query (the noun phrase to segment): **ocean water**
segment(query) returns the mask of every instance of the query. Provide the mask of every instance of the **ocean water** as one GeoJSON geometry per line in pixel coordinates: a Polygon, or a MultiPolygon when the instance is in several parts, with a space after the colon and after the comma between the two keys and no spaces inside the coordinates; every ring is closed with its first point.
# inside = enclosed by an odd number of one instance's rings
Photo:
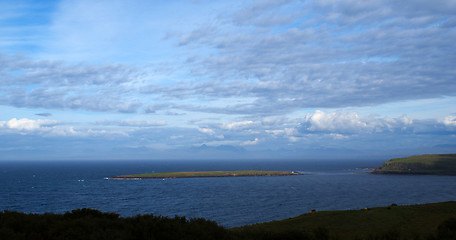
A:
{"type": "Polygon", "coordinates": [[[383,161],[220,161],[213,161],[146,161],[20,162],[0,162],[0,210],[11,210],[38,213],[50,212],[61,213],[80,208],[92,208],[107,212],[115,212],[125,216],[133,216],[139,214],[149,214],[171,216],[201,217],[213,220],[226,227],[233,227],[293,217],[313,210],[333,210],[360,209],[365,207],[386,206],[392,204],[416,204],[446,201],[456,201],[456,176],[394,175],[372,175],[359,168],[379,166],[383,161]],[[245,169],[268,170],[291,170],[309,173],[308,175],[275,177],[198,178],[177,179],[109,180],[104,178],[118,175],[139,173],[171,171],[224,170],[245,170],[245,169]]]}

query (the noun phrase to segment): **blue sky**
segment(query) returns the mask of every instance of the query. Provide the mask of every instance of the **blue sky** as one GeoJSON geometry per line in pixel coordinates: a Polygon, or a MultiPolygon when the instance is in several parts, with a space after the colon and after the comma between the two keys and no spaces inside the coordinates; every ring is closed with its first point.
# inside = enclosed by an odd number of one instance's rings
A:
{"type": "Polygon", "coordinates": [[[358,1],[348,0],[290,1],[286,0],[268,1],[82,1],[0,1],[0,160],[91,159],[318,159],[383,158],[428,153],[456,153],[456,3],[452,1],[358,1]]]}

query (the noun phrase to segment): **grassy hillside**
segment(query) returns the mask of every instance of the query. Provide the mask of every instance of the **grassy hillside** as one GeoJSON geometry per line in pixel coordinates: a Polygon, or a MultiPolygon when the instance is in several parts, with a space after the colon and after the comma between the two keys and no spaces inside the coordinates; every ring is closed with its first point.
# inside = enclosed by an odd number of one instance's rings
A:
{"type": "Polygon", "coordinates": [[[377,174],[435,174],[456,175],[456,154],[427,154],[423,155],[420,155],[402,158],[392,159],[386,162],[379,168],[373,171],[372,173],[377,174]]]}
{"type": "Polygon", "coordinates": [[[140,178],[180,178],[203,177],[227,177],[250,176],[277,176],[296,175],[300,174],[295,172],[281,171],[267,171],[247,170],[242,171],[209,171],[187,172],[173,172],[151,173],[141,174],[127,175],[123,175],[110,178],[113,179],[119,179],[140,178]]]}
{"type": "Polygon", "coordinates": [[[225,239],[242,240],[305,239],[309,240],[382,239],[400,239],[429,240],[456,239],[456,202],[439,203],[408,206],[395,206],[349,211],[326,211],[310,213],[293,218],[230,229],[226,229],[220,226],[215,222],[201,218],[189,219],[177,216],[173,218],[149,215],[139,215],[132,217],[122,217],[114,213],[103,213],[97,210],[87,209],[80,209],[62,214],[47,213],[43,214],[28,214],[11,211],[0,212],[0,239],[34,240],[73,239],[139,240],[154,239],[209,239],[220,240],[225,239]]]}
{"type": "MultiPolygon", "coordinates": [[[[273,236],[287,235],[304,236],[313,236],[317,239],[369,239],[399,239],[399,235],[403,239],[426,239],[437,231],[442,222],[450,218],[456,218],[456,202],[445,202],[441,203],[407,206],[400,206],[380,207],[368,209],[340,211],[325,211],[305,214],[297,217],[283,220],[240,227],[233,230],[244,236],[254,235],[273,236]]],[[[456,224],[453,229],[456,234],[456,224]]]]}

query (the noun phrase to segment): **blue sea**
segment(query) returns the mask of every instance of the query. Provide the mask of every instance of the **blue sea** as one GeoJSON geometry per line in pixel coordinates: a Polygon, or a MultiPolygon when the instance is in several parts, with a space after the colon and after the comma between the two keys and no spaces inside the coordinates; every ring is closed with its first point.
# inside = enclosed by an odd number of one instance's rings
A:
{"type": "Polygon", "coordinates": [[[123,216],[134,216],[138,214],[149,214],[171,216],[201,217],[215,221],[227,228],[294,217],[314,209],[319,210],[341,210],[390,205],[394,203],[401,205],[416,204],[456,200],[456,176],[396,175],[372,175],[366,173],[365,167],[375,167],[381,165],[382,161],[286,161],[282,160],[270,161],[185,161],[170,160],[166,161],[108,161],[0,162],[0,210],[11,210],[32,213],[42,213],[47,212],[62,213],[80,208],[92,208],[107,212],[115,212],[123,216]],[[107,177],[129,174],[170,171],[249,170],[280,170],[301,171],[309,175],[272,177],[199,178],[127,180],[108,180],[107,177]]]}

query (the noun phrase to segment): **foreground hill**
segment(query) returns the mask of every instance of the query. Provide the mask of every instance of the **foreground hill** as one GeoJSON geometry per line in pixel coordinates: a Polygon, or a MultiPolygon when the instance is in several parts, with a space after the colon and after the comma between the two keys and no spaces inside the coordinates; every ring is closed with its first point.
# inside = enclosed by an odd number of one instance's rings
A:
{"type": "Polygon", "coordinates": [[[356,210],[312,212],[296,217],[279,221],[275,221],[236,228],[231,230],[241,233],[242,236],[256,236],[251,239],[280,239],[280,236],[287,236],[291,239],[348,239],[456,239],[456,202],[444,202],[431,204],[404,206],[398,206],[394,204],[388,207],[379,207],[367,209],[356,210]],[[452,235],[448,238],[443,237],[443,231],[448,236],[452,235]],[[439,237],[437,236],[439,231],[442,232],[439,237]],[[448,228],[453,229],[448,231],[448,228]]]}
{"type": "Polygon", "coordinates": [[[149,215],[138,215],[134,217],[122,217],[114,213],[103,213],[97,210],[87,209],[80,209],[62,214],[28,214],[10,211],[0,212],[0,239],[31,239],[35,240],[48,239],[95,239],[118,240],[129,239],[133,240],[162,239],[238,239],[242,240],[255,239],[263,240],[282,239],[302,239],[315,240],[336,239],[340,240],[351,239],[433,239],[456,239],[456,201],[423,205],[382,207],[358,210],[313,212],[293,218],[230,229],[226,229],[220,226],[215,222],[201,218],[189,219],[177,216],[173,218],[149,215]]]}
{"type": "Polygon", "coordinates": [[[377,174],[426,174],[449,175],[456,175],[456,154],[426,154],[424,155],[420,155],[402,158],[392,159],[386,162],[379,168],[373,171],[372,173],[377,174]]]}
{"type": "Polygon", "coordinates": [[[303,175],[297,172],[281,171],[269,171],[247,170],[242,171],[208,171],[186,172],[168,172],[150,173],[142,174],[124,175],[108,178],[111,179],[142,179],[165,178],[184,178],[205,177],[231,177],[254,176],[278,176],[299,175],[303,175]]]}

